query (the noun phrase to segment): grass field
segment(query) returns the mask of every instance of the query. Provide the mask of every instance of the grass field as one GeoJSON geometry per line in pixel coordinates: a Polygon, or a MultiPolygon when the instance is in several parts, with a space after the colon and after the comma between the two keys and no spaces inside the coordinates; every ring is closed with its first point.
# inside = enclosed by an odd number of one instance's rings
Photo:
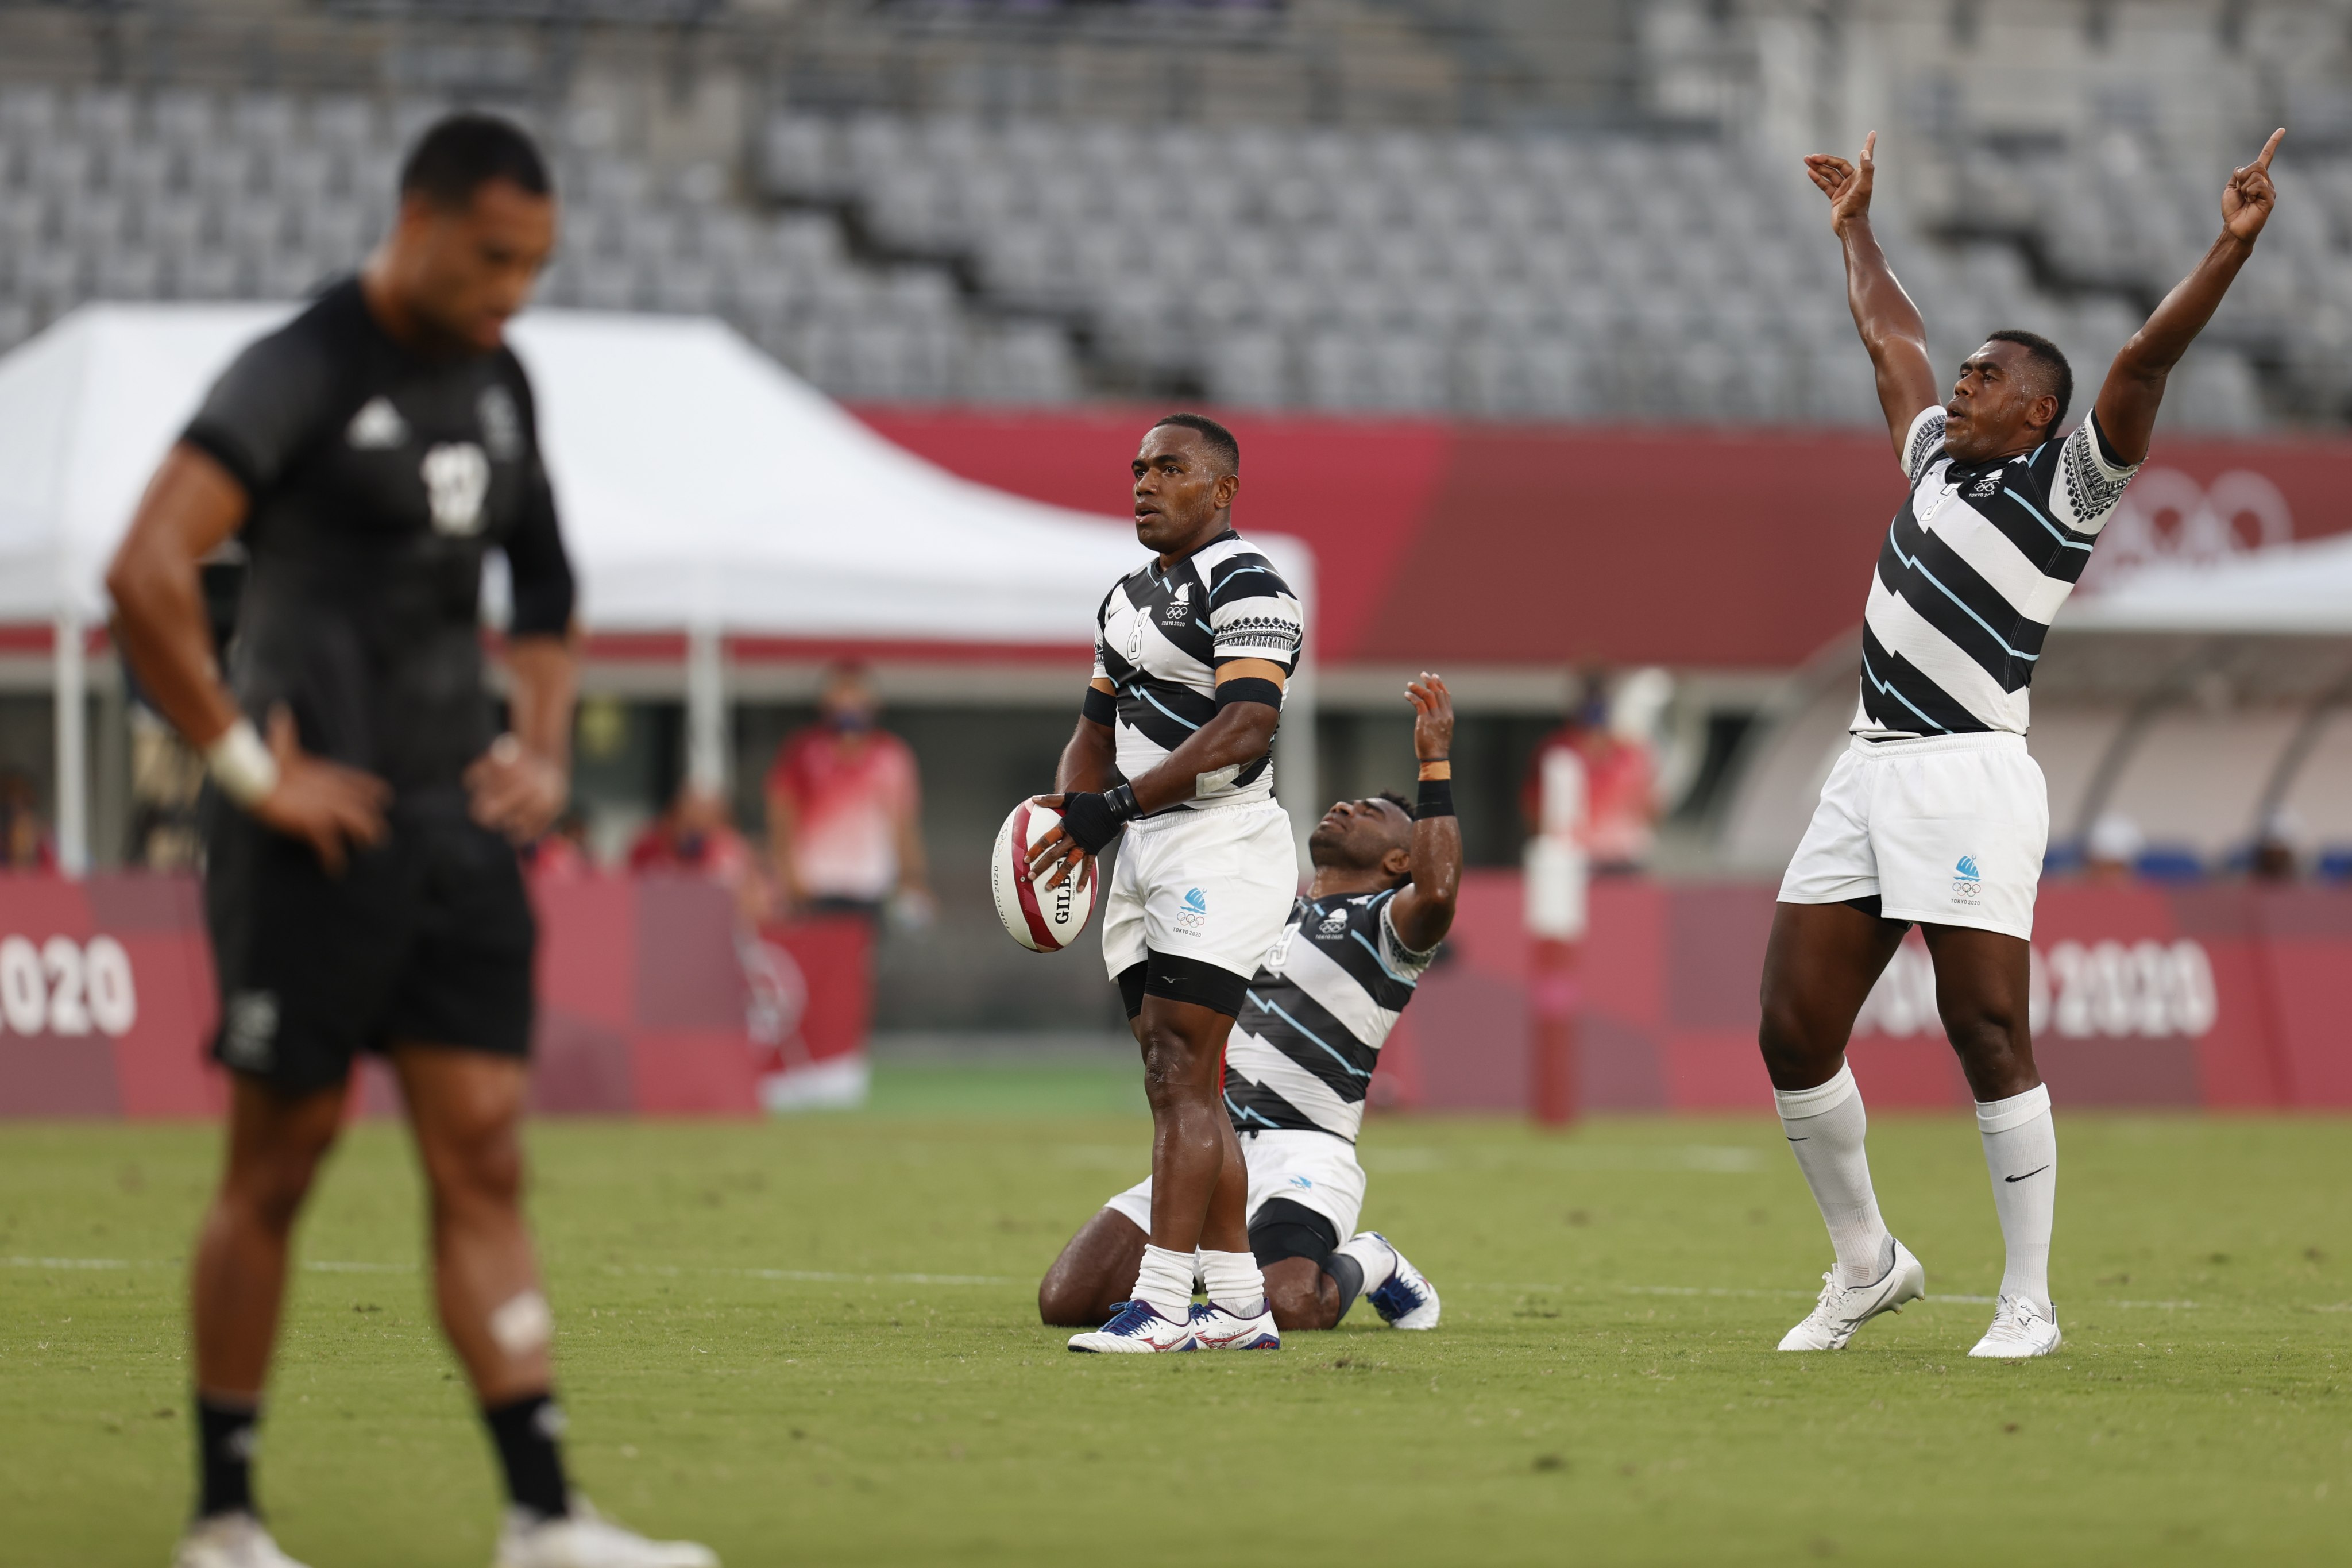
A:
{"type": "MultiPolygon", "coordinates": [[[[1562,1139],[1497,1122],[1385,1120],[1368,1131],[1369,1222],[1393,1235],[1444,1291],[1443,1329],[1402,1336],[1360,1309],[1339,1331],[1256,1355],[1077,1359],[1034,1321],[1034,1281],[1073,1226],[1140,1171],[1146,1126],[1124,1081],[1075,1068],[888,1073],[873,1111],[752,1126],[545,1124],[534,1131],[535,1210],[557,1306],[577,1480],[631,1523],[709,1539],[734,1568],[758,1564],[1772,1563],[1844,1558],[1924,1563],[2352,1561],[2352,1127],[2342,1122],[2065,1117],[2056,1291],[2067,1347],[2044,1363],[1969,1363],[1999,1274],[1999,1246],[1975,1131],[1964,1118],[1876,1119],[1872,1148],[1889,1216],[1927,1264],[1932,1298],[1832,1356],[1778,1357],[1770,1346],[1808,1305],[1828,1247],[1771,1121],[1601,1121],[1562,1139]]],[[[158,1566],[188,1500],[181,1260],[215,1158],[209,1129],[72,1125],[0,1129],[0,1564],[158,1566]]],[[[431,1568],[487,1563],[495,1507],[488,1452],[430,1317],[419,1258],[419,1193],[396,1128],[365,1125],[342,1146],[310,1215],[265,1442],[262,1496],[287,1546],[320,1568],[431,1568]]]]}

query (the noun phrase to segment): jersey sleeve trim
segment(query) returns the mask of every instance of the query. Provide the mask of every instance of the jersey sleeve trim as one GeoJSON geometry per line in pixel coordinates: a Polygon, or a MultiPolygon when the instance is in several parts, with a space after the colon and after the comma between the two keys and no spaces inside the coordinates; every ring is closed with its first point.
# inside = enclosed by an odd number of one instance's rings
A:
{"type": "Polygon", "coordinates": [[[1939,405],[1931,405],[1916,416],[1905,436],[1903,466],[1906,478],[1916,485],[1934,455],[1943,445],[1946,424],[1945,410],[1939,405]]]}
{"type": "Polygon", "coordinates": [[[2142,465],[2117,462],[2094,413],[2063,443],[2059,456],[2060,483],[2051,498],[2060,523],[2084,536],[2096,536],[2118,503],[2127,484],[2142,465]]]}
{"type": "Polygon", "coordinates": [[[1433,962],[1440,944],[1433,944],[1428,951],[1415,950],[1406,945],[1396,931],[1392,919],[1393,906],[1397,889],[1392,889],[1381,898],[1379,908],[1380,956],[1383,967],[1392,977],[1409,984],[1416,983],[1433,962]]]}

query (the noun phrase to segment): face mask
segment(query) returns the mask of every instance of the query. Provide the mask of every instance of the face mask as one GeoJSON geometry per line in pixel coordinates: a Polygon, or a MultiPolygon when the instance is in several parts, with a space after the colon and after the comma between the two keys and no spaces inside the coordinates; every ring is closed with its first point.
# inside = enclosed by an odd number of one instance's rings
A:
{"type": "Polygon", "coordinates": [[[843,710],[833,713],[830,721],[832,727],[842,733],[859,733],[873,729],[875,721],[873,713],[863,710],[843,710]]]}

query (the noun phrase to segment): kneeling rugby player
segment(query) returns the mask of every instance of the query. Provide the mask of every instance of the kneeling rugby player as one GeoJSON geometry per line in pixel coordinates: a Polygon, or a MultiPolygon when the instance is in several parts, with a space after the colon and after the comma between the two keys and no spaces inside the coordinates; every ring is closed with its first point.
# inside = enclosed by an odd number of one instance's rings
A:
{"type": "MultiPolygon", "coordinates": [[[[1422,783],[1417,811],[1392,794],[1334,805],[1308,840],[1315,880],[1250,986],[1231,1036],[1223,1079],[1224,1105],[1243,1152],[1248,1176],[1247,1236],[1280,1331],[1332,1329],[1362,1293],[1391,1327],[1418,1331],[1436,1326],[1441,1301],[1431,1285],[1379,1232],[1355,1232],[1367,1183],[1354,1149],[1378,1053],[1453,921],[1463,849],[1450,792],[1451,701],[1443,679],[1428,675],[1410,687],[1422,783]]],[[[1136,1285],[1150,1226],[1153,1183],[1149,1179],[1110,1199],[1069,1242],[1039,1287],[1040,1316],[1046,1325],[1079,1327],[1116,1316],[1136,1285]]]]}

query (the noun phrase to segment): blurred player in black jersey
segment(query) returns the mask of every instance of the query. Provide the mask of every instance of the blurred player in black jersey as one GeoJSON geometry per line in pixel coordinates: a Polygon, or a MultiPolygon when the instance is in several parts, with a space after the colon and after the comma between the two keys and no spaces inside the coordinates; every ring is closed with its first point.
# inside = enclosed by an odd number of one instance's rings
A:
{"type": "Polygon", "coordinates": [[[551,1320],[520,1211],[520,1121],[526,1092],[535,931],[514,848],[542,832],[566,803],[573,689],[572,582],[537,438],[530,385],[502,338],[553,247],[557,212],[545,165],[526,134],[499,119],[461,113],[428,130],[404,166],[396,226],[367,264],[233,363],[153,478],[109,576],[121,639],[147,692],[209,763],[206,904],[224,1015],[213,1049],[234,1079],[226,1164],[198,1242],[192,1287],[201,1494],[175,1568],[290,1568],[256,1513],[248,1473],[296,1216],[342,1119],[353,1057],[382,1052],[399,1079],[429,1186],[437,1306],[502,1458],[511,1504],[498,1547],[499,1568],[686,1568],[716,1561],[700,1546],[648,1542],[602,1520],[566,1489],[550,1367],[551,1320]],[[484,683],[479,595],[483,558],[502,551],[514,585],[507,646],[510,726],[499,733],[484,683]],[[251,563],[225,680],[214,659],[196,567],[234,536],[251,563]]]}

